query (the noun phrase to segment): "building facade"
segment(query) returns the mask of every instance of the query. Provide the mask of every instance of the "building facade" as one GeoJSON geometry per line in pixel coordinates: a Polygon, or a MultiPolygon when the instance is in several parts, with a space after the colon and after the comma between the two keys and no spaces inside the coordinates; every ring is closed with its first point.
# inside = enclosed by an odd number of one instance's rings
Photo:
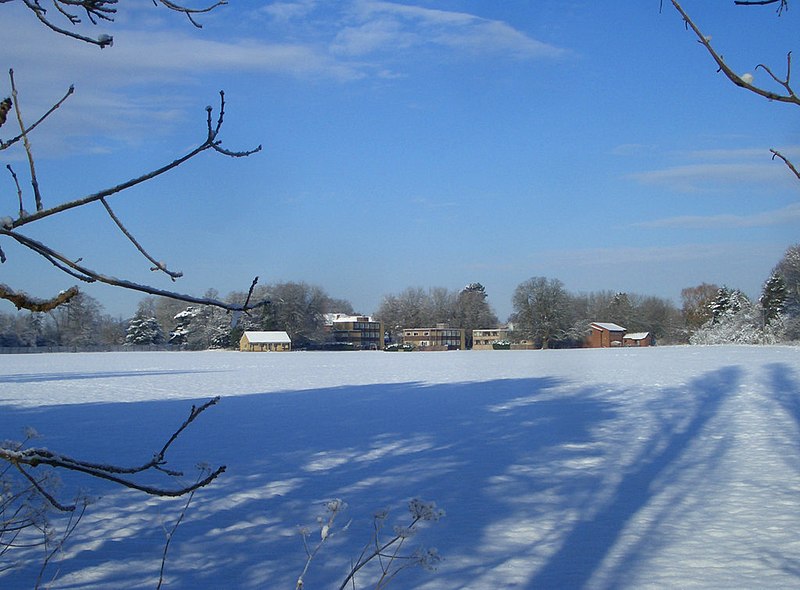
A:
{"type": "Polygon", "coordinates": [[[437,324],[437,327],[413,328],[408,328],[403,330],[403,344],[411,344],[415,349],[432,351],[437,350],[463,350],[466,346],[466,338],[465,329],[448,327],[444,324],[437,324]]]}
{"type": "Polygon", "coordinates": [[[590,324],[590,333],[586,342],[586,347],[593,348],[602,348],[623,346],[623,340],[626,330],[625,328],[616,324],[607,322],[594,322],[590,324]]]}
{"type": "Polygon", "coordinates": [[[655,343],[652,333],[648,332],[627,333],[625,328],[613,323],[599,322],[590,323],[590,333],[586,341],[585,346],[591,348],[596,348],[617,347],[621,346],[630,347],[644,347],[653,346],[655,343]]]}
{"type": "Polygon", "coordinates": [[[472,350],[490,350],[496,348],[495,343],[501,342],[506,344],[509,339],[509,330],[506,328],[496,328],[492,329],[476,329],[472,331],[472,350]]]}
{"type": "Polygon", "coordinates": [[[382,322],[374,320],[368,316],[350,316],[334,314],[329,319],[328,327],[334,343],[349,346],[355,349],[364,350],[382,350],[384,346],[384,331],[382,322]]]}
{"type": "Polygon", "coordinates": [[[640,332],[638,333],[633,333],[625,334],[623,338],[623,345],[627,347],[643,347],[652,346],[654,343],[652,334],[649,332],[640,332]]]}
{"type": "Polygon", "coordinates": [[[291,351],[291,339],[286,331],[245,331],[240,340],[240,351],[253,352],[286,352],[291,351]]]}

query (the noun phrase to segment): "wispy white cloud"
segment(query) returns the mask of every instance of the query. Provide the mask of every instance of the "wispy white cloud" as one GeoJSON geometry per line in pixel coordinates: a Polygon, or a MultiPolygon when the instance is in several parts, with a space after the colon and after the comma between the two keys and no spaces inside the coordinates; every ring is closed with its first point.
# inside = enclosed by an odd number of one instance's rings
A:
{"type": "Polygon", "coordinates": [[[518,59],[552,58],[565,54],[563,49],[537,40],[501,21],[487,19],[463,12],[448,11],[383,1],[361,0],[352,4],[352,18],[355,22],[339,31],[331,46],[336,53],[348,55],[365,55],[381,51],[426,47],[437,47],[472,56],[502,56],[518,59]]]}
{"type": "MultiPolygon", "coordinates": [[[[628,177],[643,184],[665,186],[681,192],[695,192],[711,190],[721,187],[746,184],[772,185],[781,184],[788,185],[795,181],[781,161],[772,161],[769,148],[753,147],[683,151],[671,155],[687,163],[629,174],[628,177]]],[[[785,146],[779,150],[789,157],[800,156],[800,146],[785,146]]]]}
{"type": "Polygon", "coordinates": [[[706,216],[678,216],[634,224],[635,227],[656,228],[705,229],[736,228],[765,227],[780,225],[800,223],[800,204],[792,204],[784,208],[756,213],[751,215],[743,215],[725,214],[706,216]]]}
{"type": "Polygon", "coordinates": [[[773,183],[784,179],[785,171],[779,166],[772,166],[767,162],[763,164],[751,163],[719,163],[689,164],[631,174],[630,177],[644,184],[665,185],[683,192],[692,192],[717,187],[722,184],[729,185],[740,185],[744,183],[773,183]]]}
{"type": "Polygon", "coordinates": [[[277,21],[284,23],[303,18],[312,12],[317,4],[316,0],[300,0],[292,2],[281,1],[279,2],[273,2],[263,7],[261,11],[277,21]]]}
{"type": "Polygon", "coordinates": [[[42,35],[41,25],[31,20],[25,12],[4,7],[5,14],[14,19],[18,17],[22,26],[0,26],[6,50],[4,58],[20,67],[25,66],[47,79],[49,71],[70,70],[90,70],[95,78],[102,78],[106,86],[169,76],[183,77],[216,72],[244,71],[268,75],[289,75],[302,78],[350,81],[374,75],[384,77],[392,75],[399,51],[430,48],[448,55],[504,57],[518,59],[551,58],[565,53],[562,49],[539,41],[503,22],[483,18],[466,13],[438,10],[388,2],[353,0],[334,5],[308,0],[272,2],[257,12],[268,21],[258,35],[253,32],[231,36],[214,35],[205,29],[200,31],[171,22],[167,25],[139,28],[129,20],[112,28],[115,38],[114,47],[101,52],[96,48],[53,34],[48,37],[48,43],[28,43],[30,37],[42,35]]]}
{"type": "MultiPolygon", "coordinates": [[[[108,133],[111,126],[129,142],[144,139],[149,134],[168,131],[171,123],[186,117],[188,107],[197,103],[189,98],[195,84],[204,79],[241,73],[256,76],[282,76],[315,82],[351,83],[368,78],[394,80],[409,77],[413,72],[396,64],[411,61],[407,52],[429,50],[426,55],[473,57],[483,55],[512,58],[550,58],[562,50],[540,42],[505,23],[485,19],[469,14],[387,2],[348,0],[336,4],[314,0],[282,0],[247,13],[252,22],[242,25],[234,36],[221,24],[215,28],[217,14],[209,14],[203,30],[196,30],[179,18],[161,18],[154,10],[140,13],[147,23],[122,15],[114,25],[92,29],[94,35],[106,31],[115,35],[114,47],[103,50],[44,30],[25,8],[6,4],[0,30],[5,49],[3,60],[17,71],[27,113],[43,112],[73,82],[78,92],[50,123],[58,127],[54,137],[78,146],[75,138],[108,133]],[[155,118],[164,126],[152,130],[155,118]],[[30,39],[46,39],[38,44],[30,39]]],[[[47,151],[55,153],[67,144],[60,144],[47,151]]]]}

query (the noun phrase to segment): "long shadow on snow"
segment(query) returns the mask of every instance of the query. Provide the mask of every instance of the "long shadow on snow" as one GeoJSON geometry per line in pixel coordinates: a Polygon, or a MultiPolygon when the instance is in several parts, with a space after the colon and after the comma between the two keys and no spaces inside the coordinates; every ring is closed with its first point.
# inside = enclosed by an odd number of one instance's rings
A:
{"type": "Polygon", "coordinates": [[[196,370],[153,370],[129,371],[72,372],[42,373],[21,373],[0,375],[0,384],[5,383],[32,383],[56,381],[88,380],[113,378],[122,377],[146,377],[166,375],[176,375],[215,372],[218,371],[203,370],[200,369],[196,370]]]}
{"type": "MultiPolygon", "coordinates": [[[[795,423],[796,430],[800,430],[800,381],[794,368],[786,363],[774,363],[766,366],[767,376],[773,397],[786,412],[795,423]]],[[[777,551],[770,551],[764,559],[774,567],[791,574],[800,579],[800,560],[792,559],[777,551]]],[[[797,457],[800,453],[800,441],[796,437],[795,432],[787,433],[787,438],[795,441],[796,448],[792,467],[796,470],[800,470],[800,461],[797,457]]],[[[790,457],[788,454],[784,456],[784,460],[789,461],[790,457]]]]}
{"type": "MultiPolygon", "coordinates": [[[[419,587],[434,580],[432,588],[479,588],[476,577],[509,561],[510,557],[526,558],[532,541],[522,532],[510,543],[498,538],[498,524],[548,514],[549,502],[537,500],[537,493],[549,493],[555,480],[560,487],[559,509],[576,508],[589,513],[581,504],[591,496],[599,477],[592,471],[562,478],[556,465],[569,454],[562,449],[597,445],[599,430],[619,417],[621,406],[604,398],[600,387],[577,388],[559,379],[541,378],[424,386],[416,383],[346,387],[226,398],[181,437],[171,457],[176,467],[198,459],[229,466],[222,480],[198,494],[173,543],[168,568],[170,588],[263,588],[292,587],[305,559],[296,526],[312,523],[324,499],[341,496],[350,504],[353,521],[347,534],[335,537],[307,576],[307,587],[331,587],[370,535],[372,511],[386,506],[397,507],[414,495],[435,501],[448,511],[444,521],[426,531],[424,541],[452,557],[432,579],[412,570],[401,581],[403,587],[419,587]],[[533,498],[521,506],[515,503],[523,497],[533,498]],[[513,477],[520,469],[528,472],[526,477],[513,477]]],[[[739,375],[732,369],[713,373],[692,384],[699,404],[688,426],[647,442],[640,458],[624,476],[611,499],[570,530],[557,531],[559,548],[529,581],[504,586],[523,588],[578,588],[588,581],[628,522],[650,499],[649,485],[677,459],[710,418],[739,375]]],[[[186,416],[189,401],[154,402],[56,407],[0,413],[0,433],[10,425],[29,424],[47,434],[50,447],[106,462],[121,454],[132,435],[146,458],[186,416]],[[77,427],[84,435],[79,439],[69,435],[77,427]]],[[[137,495],[120,494],[99,484],[100,493],[108,493],[112,506],[96,507],[105,514],[83,537],[81,529],[72,542],[78,558],[59,564],[65,583],[73,571],[116,563],[115,569],[95,570],[96,583],[82,588],[153,587],[164,538],[155,508],[137,495]],[[113,536],[124,526],[126,537],[113,536]],[[106,530],[114,541],[102,542],[106,530]],[[118,563],[138,564],[126,569],[118,563]]]]}
{"type": "MultiPolygon", "coordinates": [[[[741,370],[735,367],[727,367],[694,380],[689,386],[695,397],[697,405],[687,425],[667,424],[667,429],[648,440],[637,461],[624,475],[610,500],[597,507],[593,514],[582,520],[570,531],[561,547],[537,573],[528,586],[532,589],[555,588],[582,588],[589,582],[628,525],[641,509],[646,507],[656,492],[653,485],[665,472],[676,464],[705,426],[716,414],[724,398],[734,390],[741,377],[741,370]]],[[[604,586],[609,588],[622,587],[628,570],[635,568],[637,557],[647,549],[639,546],[629,550],[614,569],[612,578],[604,586]]],[[[657,545],[657,539],[642,539],[639,543],[657,545]]],[[[649,533],[658,535],[657,528],[650,526],[649,533]]]]}
{"type": "Polygon", "coordinates": [[[774,363],[766,366],[767,375],[772,391],[773,396],[800,428],[800,382],[793,368],[787,364],[783,363],[774,363]]]}
{"type": "MultiPolygon", "coordinates": [[[[197,459],[229,465],[221,482],[199,493],[174,545],[170,564],[179,575],[170,588],[213,588],[223,580],[236,580],[232,587],[291,587],[305,560],[296,525],[312,523],[323,499],[340,496],[348,501],[354,521],[344,547],[328,552],[308,578],[309,587],[329,587],[341,574],[360,545],[370,537],[372,511],[387,506],[400,508],[413,495],[434,500],[449,512],[444,522],[428,532],[445,554],[454,549],[465,553],[493,520],[505,516],[503,506],[487,488],[487,479],[503,476],[510,467],[529,460],[545,448],[590,442],[594,428],[615,415],[614,405],[594,397],[592,389],[559,391],[563,381],[546,378],[425,386],[413,383],[348,387],[226,398],[182,436],[171,457],[176,467],[197,459]],[[210,568],[196,567],[198,551],[210,568]],[[257,529],[247,528],[252,522],[263,522],[257,529]],[[181,555],[180,538],[188,540],[181,555]]],[[[141,451],[138,456],[147,457],[185,417],[189,404],[186,400],[119,404],[99,404],[4,411],[0,417],[0,433],[11,425],[30,424],[46,435],[47,444],[64,452],[105,462],[120,456],[132,436],[141,451]]],[[[59,565],[64,573],[121,559],[134,560],[145,549],[155,568],[164,533],[143,513],[127,508],[124,520],[108,509],[108,523],[95,523],[83,551],[80,530],[73,544],[81,558],[59,565]],[[134,544],[109,542],[97,546],[98,533],[107,529],[111,540],[123,521],[125,528],[139,527],[134,544]]],[[[118,585],[139,572],[105,573],[97,587],[118,585]]],[[[92,488],[113,496],[114,490],[92,482],[92,488]]],[[[125,494],[120,506],[130,506],[131,495],[125,494]]]]}

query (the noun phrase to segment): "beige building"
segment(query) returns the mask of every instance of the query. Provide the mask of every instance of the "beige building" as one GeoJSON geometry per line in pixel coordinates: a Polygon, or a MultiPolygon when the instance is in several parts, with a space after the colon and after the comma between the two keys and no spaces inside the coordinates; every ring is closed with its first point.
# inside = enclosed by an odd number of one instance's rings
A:
{"type": "Polygon", "coordinates": [[[291,351],[291,339],[286,331],[245,331],[240,340],[240,351],[273,352],[291,351]]]}
{"type": "Polygon", "coordinates": [[[334,314],[328,320],[328,328],[335,343],[349,345],[356,349],[367,350],[382,350],[384,346],[384,331],[382,322],[373,320],[370,316],[354,316],[334,314]]]}
{"type": "Polygon", "coordinates": [[[403,344],[409,344],[420,350],[432,351],[439,350],[463,350],[466,346],[466,339],[465,330],[461,328],[452,328],[448,327],[444,324],[437,324],[437,327],[415,328],[403,329],[403,344]]]}
{"type": "Polygon", "coordinates": [[[473,350],[490,350],[494,348],[494,343],[501,341],[508,341],[509,331],[507,328],[496,328],[492,329],[476,329],[472,331],[472,338],[473,342],[472,347],[473,350]]]}

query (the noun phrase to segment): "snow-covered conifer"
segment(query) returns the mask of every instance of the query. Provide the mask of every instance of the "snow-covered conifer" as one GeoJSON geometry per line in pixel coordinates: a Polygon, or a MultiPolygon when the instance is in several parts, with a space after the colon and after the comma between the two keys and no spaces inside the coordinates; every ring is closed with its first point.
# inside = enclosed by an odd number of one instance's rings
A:
{"type": "Polygon", "coordinates": [[[138,313],[130,321],[126,333],[125,342],[125,346],[143,345],[162,344],[165,340],[164,335],[156,318],[152,316],[148,317],[138,313]]]}

